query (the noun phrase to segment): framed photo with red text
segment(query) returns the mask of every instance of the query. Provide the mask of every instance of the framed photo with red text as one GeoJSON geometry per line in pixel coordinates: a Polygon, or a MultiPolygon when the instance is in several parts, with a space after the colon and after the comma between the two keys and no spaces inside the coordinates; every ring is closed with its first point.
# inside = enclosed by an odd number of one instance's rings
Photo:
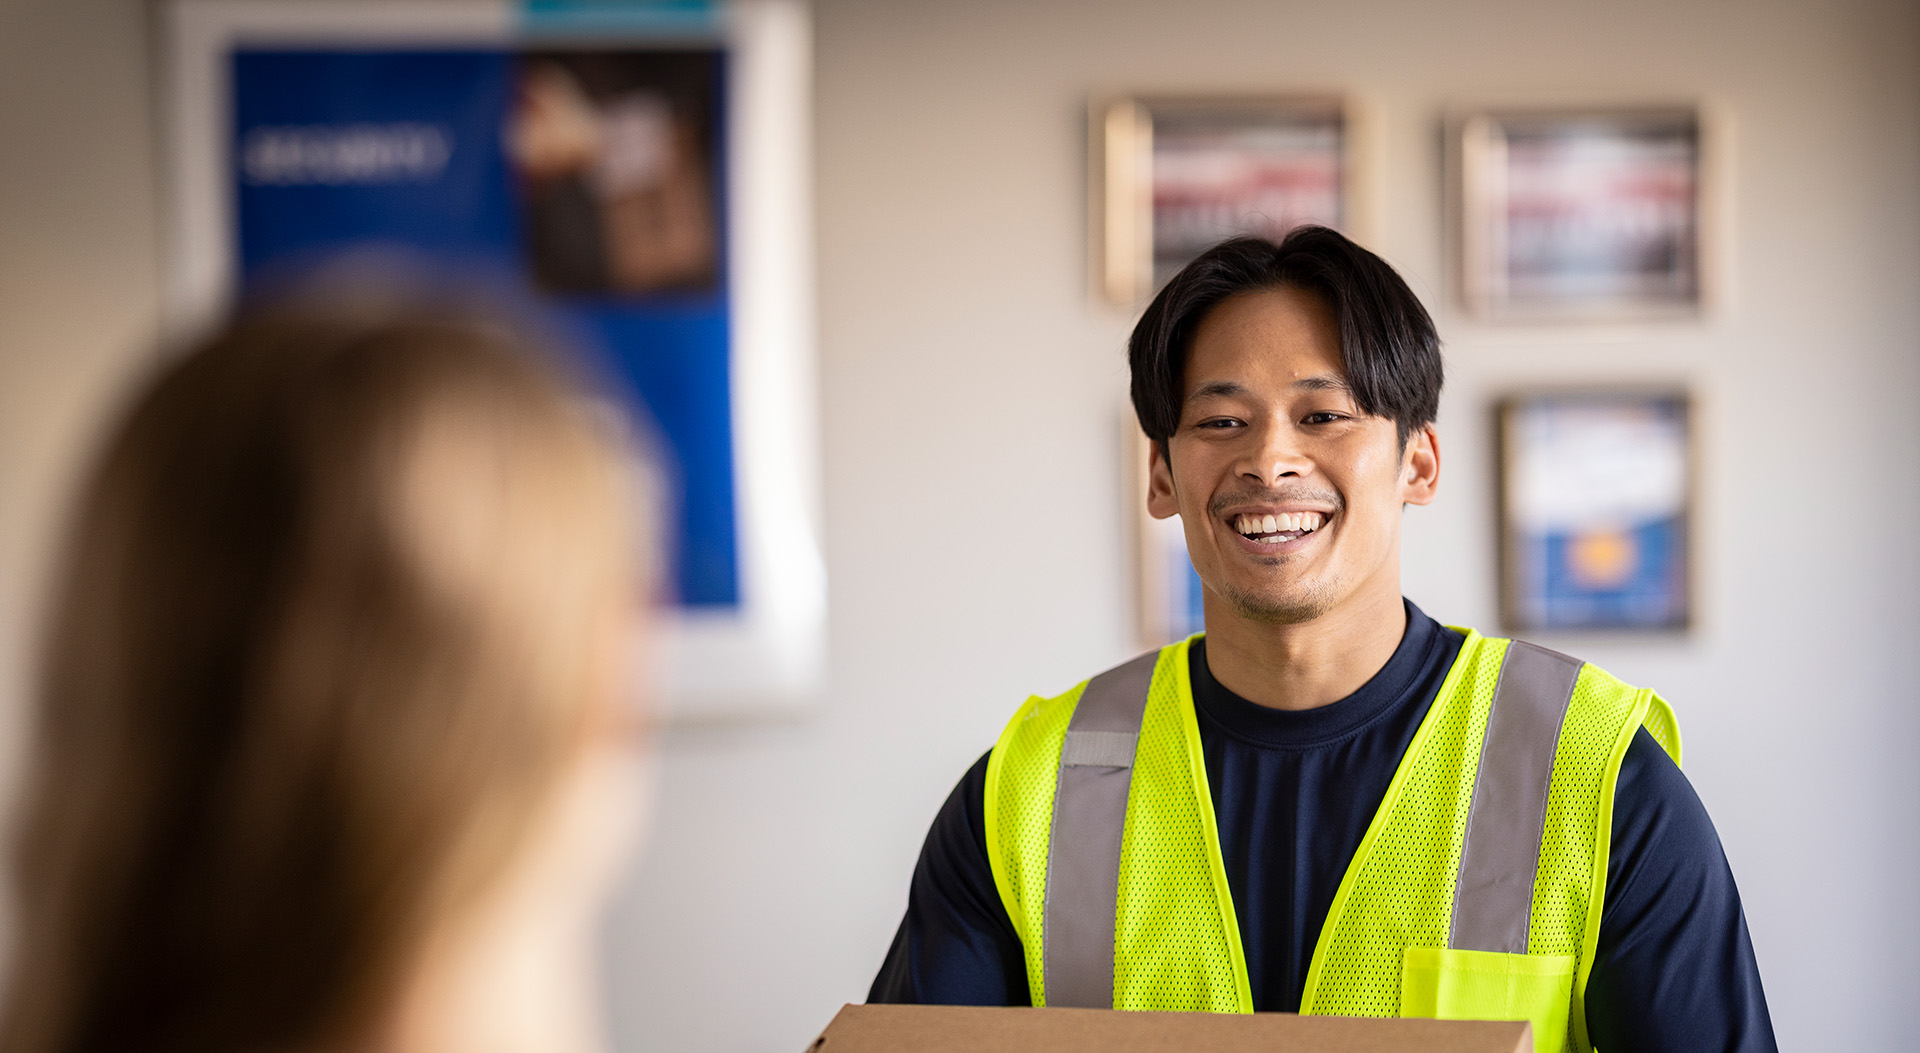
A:
{"type": "Polygon", "coordinates": [[[1148,96],[1121,98],[1093,106],[1090,118],[1095,283],[1106,300],[1124,306],[1139,306],[1184,265],[1213,244],[1237,234],[1257,234],[1277,240],[1298,225],[1317,223],[1353,232],[1352,160],[1347,107],[1335,96],[1148,96]]]}
{"type": "Polygon", "coordinates": [[[1708,135],[1698,108],[1684,106],[1609,110],[1495,110],[1476,112],[1455,123],[1460,292],[1469,310],[1483,318],[1513,320],[1685,318],[1701,311],[1710,285],[1707,192],[1708,135]]]}

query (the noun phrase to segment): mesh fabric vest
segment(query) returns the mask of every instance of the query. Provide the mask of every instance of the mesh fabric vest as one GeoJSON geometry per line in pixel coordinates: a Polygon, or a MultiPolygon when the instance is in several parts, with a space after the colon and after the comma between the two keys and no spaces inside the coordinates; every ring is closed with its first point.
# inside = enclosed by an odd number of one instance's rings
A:
{"type": "MultiPolygon", "coordinates": [[[[1643,725],[1678,762],[1680,739],[1670,709],[1652,691],[1630,687],[1591,665],[1579,665],[1551,753],[1551,773],[1521,954],[1451,947],[1456,889],[1492,703],[1511,642],[1471,632],[1410,744],[1342,880],[1317,941],[1303,995],[1302,1012],[1332,1015],[1532,1020],[1538,1051],[1587,1050],[1583,997],[1600,921],[1615,782],[1628,744],[1643,725]]],[[[1252,1007],[1241,937],[1222,861],[1188,677],[1188,640],[1161,649],[1152,669],[1127,788],[1112,931],[1112,1007],[1131,1010],[1249,1012],[1252,1007]]],[[[996,887],[1022,941],[1033,1003],[1047,1006],[1044,924],[1056,788],[1068,727],[1087,683],[1051,699],[1031,698],[1012,719],[990,756],[985,789],[985,835],[996,887]]]]}

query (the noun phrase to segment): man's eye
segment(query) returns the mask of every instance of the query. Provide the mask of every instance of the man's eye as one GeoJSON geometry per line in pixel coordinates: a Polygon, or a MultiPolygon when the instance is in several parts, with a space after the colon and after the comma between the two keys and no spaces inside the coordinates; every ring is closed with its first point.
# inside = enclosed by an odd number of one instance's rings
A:
{"type": "Polygon", "coordinates": [[[1198,422],[1194,427],[1205,429],[1220,429],[1231,428],[1240,426],[1241,422],[1232,418],[1215,418],[1198,422]]]}
{"type": "Polygon", "coordinates": [[[1309,414],[1303,419],[1303,423],[1310,424],[1326,424],[1348,419],[1345,414],[1330,412],[1319,412],[1309,414]]]}

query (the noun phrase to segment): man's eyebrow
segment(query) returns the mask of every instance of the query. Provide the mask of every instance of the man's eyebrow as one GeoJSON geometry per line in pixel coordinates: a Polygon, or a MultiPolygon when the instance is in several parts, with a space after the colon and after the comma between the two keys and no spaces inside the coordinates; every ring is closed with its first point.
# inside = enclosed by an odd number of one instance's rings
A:
{"type": "Polygon", "coordinates": [[[1190,403],[1208,398],[1219,397],[1231,398],[1250,395],[1250,390],[1243,385],[1233,381],[1222,380],[1208,382],[1201,385],[1187,396],[1186,402],[1190,403]]]}
{"type": "Polygon", "coordinates": [[[1332,391],[1351,394],[1351,387],[1344,378],[1331,374],[1319,374],[1314,376],[1304,377],[1294,381],[1292,387],[1298,390],[1325,391],[1332,391]]]}
{"type": "MultiPolygon", "coordinates": [[[[1230,398],[1250,396],[1251,390],[1236,381],[1221,380],[1203,383],[1187,396],[1186,402],[1190,403],[1213,397],[1230,398]]],[[[1345,379],[1335,374],[1318,374],[1295,380],[1290,386],[1296,390],[1319,391],[1329,391],[1351,394],[1351,388],[1345,379]]]]}

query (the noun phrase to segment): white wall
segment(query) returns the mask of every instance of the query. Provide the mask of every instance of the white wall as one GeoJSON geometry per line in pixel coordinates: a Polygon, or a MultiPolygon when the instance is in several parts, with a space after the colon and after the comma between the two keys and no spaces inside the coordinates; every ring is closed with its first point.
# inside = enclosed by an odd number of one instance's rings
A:
{"type": "MultiPolygon", "coordinates": [[[[1920,14],[1911,2],[1354,0],[1338,5],[1249,0],[916,3],[820,0],[816,11],[817,132],[826,504],[833,610],[832,696],[815,714],[788,723],[682,729],[668,736],[657,835],[609,930],[614,1029],[626,1050],[798,1050],[843,1001],[860,1000],[897,921],[920,836],[950,786],[1027,692],[1055,691],[1129,653],[1116,420],[1123,404],[1125,317],[1086,298],[1083,108],[1089,91],[1335,89],[1350,92],[1370,116],[1375,244],[1429,298],[1449,347],[1443,498],[1407,518],[1407,593],[1445,621],[1493,625],[1489,401],[1499,391],[1537,381],[1649,376],[1692,380],[1704,401],[1703,627],[1685,642],[1552,641],[1672,698],[1687,732],[1688,770],[1715,817],[1742,888],[1783,1048],[1894,1050],[1911,1045],[1902,1012],[1916,986],[1900,948],[1920,942],[1920,911],[1902,878],[1920,862],[1920,786],[1905,756],[1920,742],[1919,695],[1901,665],[1920,618],[1920,564],[1904,534],[1920,516],[1920,296],[1920,14]],[[1437,117],[1448,104],[1511,98],[1616,101],[1704,98],[1732,119],[1730,303],[1707,323],[1586,332],[1476,327],[1446,301],[1437,117]]],[[[156,283],[141,14],[133,0],[0,0],[0,550],[0,669],[18,699],[19,624],[76,454],[150,339],[156,283]]]]}
{"type": "Polygon", "coordinates": [[[158,293],[153,150],[144,20],[137,0],[0,0],[0,773],[7,784],[17,767],[22,711],[19,700],[33,624],[32,599],[42,587],[69,479],[94,439],[101,415],[144,365],[157,325],[158,293]]]}

